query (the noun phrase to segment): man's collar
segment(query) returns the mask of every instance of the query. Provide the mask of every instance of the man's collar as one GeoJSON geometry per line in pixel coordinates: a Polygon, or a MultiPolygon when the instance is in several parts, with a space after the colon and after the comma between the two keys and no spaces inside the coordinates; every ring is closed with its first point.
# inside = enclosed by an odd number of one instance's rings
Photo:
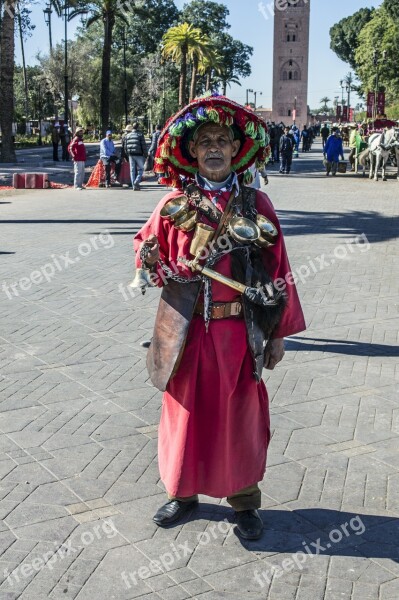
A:
{"type": "Polygon", "coordinates": [[[235,195],[237,196],[239,192],[239,184],[237,176],[235,172],[231,172],[223,187],[215,189],[215,188],[211,186],[210,182],[203,177],[197,172],[195,178],[197,186],[206,191],[216,192],[215,191],[222,193],[226,191],[230,191],[235,187],[235,195]]]}

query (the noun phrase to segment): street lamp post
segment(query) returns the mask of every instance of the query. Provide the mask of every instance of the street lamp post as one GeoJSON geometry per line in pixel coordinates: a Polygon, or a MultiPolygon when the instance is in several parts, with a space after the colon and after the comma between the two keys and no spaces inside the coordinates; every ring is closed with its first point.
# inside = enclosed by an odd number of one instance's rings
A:
{"type": "Polygon", "coordinates": [[[341,100],[341,104],[343,107],[344,101],[344,81],[342,80],[341,79],[340,84],[342,93],[341,100]]]}
{"type": "Polygon", "coordinates": [[[254,110],[256,110],[257,103],[256,102],[257,94],[262,95],[262,93],[260,90],[259,92],[257,91],[252,92],[254,93],[254,110]]]}
{"type": "Polygon", "coordinates": [[[249,94],[250,92],[253,93],[253,89],[246,89],[246,105],[250,104],[249,103],[249,94]]]}
{"type": "Polygon", "coordinates": [[[166,120],[166,89],[165,70],[165,64],[163,61],[163,126],[165,126],[166,120]]]}
{"type": "Polygon", "coordinates": [[[387,52],[384,50],[381,57],[380,56],[378,50],[374,50],[373,57],[373,64],[376,69],[375,84],[375,88],[374,97],[375,97],[373,109],[373,119],[375,120],[377,116],[378,106],[379,79],[379,66],[381,59],[385,61],[387,52]]]}
{"type": "Polygon", "coordinates": [[[348,120],[349,118],[350,105],[350,101],[351,85],[350,84],[346,84],[347,99],[348,113],[348,120]]]}
{"type": "Polygon", "coordinates": [[[47,27],[48,25],[49,31],[49,41],[50,55],[52,52],[52,38],[51,19],[52,11],[50,2],[46,5],[46,9],[43,9],[44,16],[47,27]]]}
{"type": "Polygon", "coordinates": [[[128,105],[127,82],[127,75],[126,52],[126,29],[124,26],[123,31],[123,55],[124,77],[124,100],[125,122],[125,126],[127,126],[128,122],[128,105]]]}
{"type": "Polygon", "coordinates": [[[294,99],[294,114],[293,125],[296,125],[296,112],[297,100],[297,96],[295,96],[294,99]]]}
{"type": "Polygon", "coordinates": [[[67,27],[69,12],[69,8],[68,1],[66,0],[64,6],[64,60],[64,124],[66,125],[68,124],[69,110],[69,106],[68,97],[69,93],[68,88],[68,70],[67,72],[68,64],[68,60],[67,37],[67,27]]]}

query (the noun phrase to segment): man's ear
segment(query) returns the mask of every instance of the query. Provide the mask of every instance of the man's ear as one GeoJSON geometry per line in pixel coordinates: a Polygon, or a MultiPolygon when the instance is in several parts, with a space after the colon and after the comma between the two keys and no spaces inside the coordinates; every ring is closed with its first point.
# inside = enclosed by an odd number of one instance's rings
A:
{"type": "Polygon", "coordinates": [[[195,147],[195,143],[192,141],[190,141],[189,144],[189,151],[191,155],[193,158],[197,158],[196,148],[195,147]]]}
{"type": "Polygon", "coordinates": [[[240,141],[238,140],[234,140],[232,143],[233,150],[232,155],[234,157],[236,156],[239,150],[240,146],[240,141]]]}

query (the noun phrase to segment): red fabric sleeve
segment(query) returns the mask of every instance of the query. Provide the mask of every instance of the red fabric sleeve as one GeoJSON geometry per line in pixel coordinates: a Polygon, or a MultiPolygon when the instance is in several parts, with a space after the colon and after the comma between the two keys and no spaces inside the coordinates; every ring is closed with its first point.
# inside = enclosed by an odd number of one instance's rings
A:
{"type": "MultiPolygon", "coordinates": [[[[140,251],[143,243],[152,234],[158,238],[161,259],[174,273],[178,273],[183,275],[190,280],[195,274],[187,267],[177,261],[178,257],[189,257],[189,249],[191,240],[193,233],[187,235],[175,228],[170,220],[160,216],[160,212],[163,206],[171,199],[182,195],[181,191],[175,190],[163,197],[146,223],[136,235],[133,241],[133,245],[136,255],[135,260],[137,269],[141,267],[140,251]]],[[[158,263],[156,269],[157,278],[154,278],[154,282],[161,288],[166,282],[165,275],[158,263]]]]}
{"type": "Polygon", "coordinates": [[[283,235],[280,224],[271,201],[265,193],[258,191],[256,201],[258,212],[267,217],[276,227],[279,233],[276,244],[263,250],[264,256],[264,265],[278,289],[284,289],[287,296],[287,304],[282,316],[280,323],[273,333],[272,338],[280,338],[292,335],[300,332],[306,329],[305,320],[295,284],[292,277],[291,269],[287,254],[283,235]]]}

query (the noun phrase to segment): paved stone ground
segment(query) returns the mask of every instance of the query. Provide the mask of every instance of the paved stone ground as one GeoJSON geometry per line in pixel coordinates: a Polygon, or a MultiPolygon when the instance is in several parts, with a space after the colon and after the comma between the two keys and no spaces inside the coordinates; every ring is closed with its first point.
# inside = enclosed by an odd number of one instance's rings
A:
{"type": "Polygon", "coordinates": [[[0,499],[0,600],[62,600],[198,599],[309,600],[396,600],[399,596],[399,489],[398,212],[398,182],[376,183],[349,174],[327,179],[321,172],[321,149],[294,162],[296,172],[288,177],[271,174],[269,190],[282,222],[294,270],[302,276],[299,286],[308,324],[307,332],[288,339],[286,359],[274,372],[265,374],[270,395],[273,433],[263,491],[264,537],[254,544],[242,543],[234,533],[231,510],[224,502],[204,497],[199,511],[171,530],[157,529],[150,518],[165,498],[157,471],[156,449],[161,397],[148,382],[142,340],[149,338],[157,304],[158,291],[131,298],[126,285],[133,275],[132,236],[146,219],[163,192],[150,182],[139,194],[128,190],[17,192],[0,196],[0,285],[18,285],[0,289],[1,315],[0,344],[0,499]]]}

